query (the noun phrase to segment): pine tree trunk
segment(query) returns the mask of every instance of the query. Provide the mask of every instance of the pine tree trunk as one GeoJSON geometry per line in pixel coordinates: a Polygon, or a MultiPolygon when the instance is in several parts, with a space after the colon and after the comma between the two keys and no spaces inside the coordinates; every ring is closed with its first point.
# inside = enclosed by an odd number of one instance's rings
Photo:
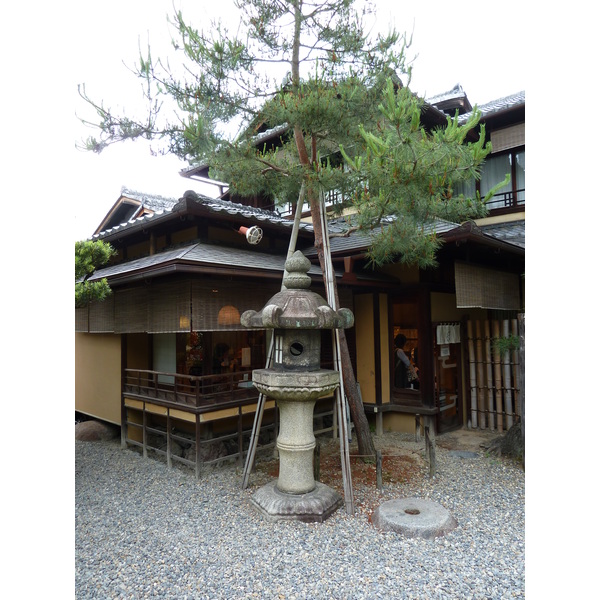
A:
{"type": "MultiPolygon", "coordinates": [[[[340,356],[344,386],[356,435],[358,446],[358,451],[361,456],[375,456],[375,449],[368,422],[358,390],[349,352],[347,341],[344,330],[340,330],[340,356]]],[[[306,189],[311,212],[314,234],[315,246],[324,278],[326,272],[323,245],[323,234],[320,217],[320,197],[314,186],[307,182],[306,189]]],[[[297,128],[294,133],[301,163],[305,166],[310,166],[310,160],[302,132],[297,128]]],[[[334,278],[333,283],[336,300],[338,296],[337,289],[337,283],[334,278]]],[[[328,282],[324,281],[326,287],[328,282]]]]}

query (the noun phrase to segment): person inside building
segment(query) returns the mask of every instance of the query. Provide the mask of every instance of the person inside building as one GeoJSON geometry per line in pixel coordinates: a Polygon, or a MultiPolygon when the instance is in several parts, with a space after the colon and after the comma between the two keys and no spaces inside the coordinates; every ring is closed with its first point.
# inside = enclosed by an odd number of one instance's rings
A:
{"type": "Polygon", "coordinates": [[[212,374],[219,374],[227,372],[229,368],[230,363],[229,358],[229,346],[224,343],[219,343],[215,345],[213,356],[213,363],[212,374]]]}
{"type": "Polygon", "coordinates": [[[405,388],[414,387],[415,383],[418,382],[418,374],[416,368],[411,364],[410,360],[404,351],[404,347],[406,343],[406,338],[403,334],[399,334],[394,338],[395,350],[395,362],[394,385],[399,388],[405,388]]]}

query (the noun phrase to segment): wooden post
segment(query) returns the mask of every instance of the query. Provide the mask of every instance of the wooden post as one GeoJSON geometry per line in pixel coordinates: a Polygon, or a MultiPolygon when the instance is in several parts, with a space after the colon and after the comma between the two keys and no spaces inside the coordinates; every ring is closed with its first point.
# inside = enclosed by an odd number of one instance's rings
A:
{"type": "Polygon", "coordinates": [[[486,429],[485,397],[484,392],[485,387],[484,382],[483,350],[481,327],[481,323],[478,319],[476,322],[476,352],[477,368],[476,372],[478,395],[477,393],[479,417],[479,429],[486,429]]]}
{"type": "Polygon", "coordinates": [[[167,408],[167,419],[166,423],[167,423],[166,429],[167,443],[167,464],[169,468],[172,468],[171,447],[172,440],[171,439],[171,433],[170,410],[171,409],[167,408]]]}
{"type": "Polygon", "coordinates": [[[380,436],[383,435],[383,413],[381,410],[377,410],[376,415],[376,435],[380,436]]]}
{"type": "Polygon", "coordinates": [[[147,426],[146,405],[144,401],[142,411],[142,425],[143,423],[142,431],[143,453],[143,457],[146,458],[148,457],[147,446],[147,426]]]}
{"type": "Polygon", "coordinates": [[[200,457],[201,459],[200,450],[200,415],[196,413],[195,418],[195,474],[197,479],[201,478],[200,477],[201,472],[201,468],[200,457]]]}
{"type": "MultiPolygon", "coordinates": [[[[504,403],[506,414],[506,424],[508,430],[513,424],[513,409],[511,387],[512,389],[511,380],[510,357],[510,352],[507,351],[502,358],[504,379],[504,403]]],[[[509,336],[509,320],[503,320],[503,334],[507,339],[509,336]]]]}
{"type": "Polygon", "coordinates": [[[470,382],[471,400],[471,428],[477,428],[477,395],[476,372],[475,354],[474,351],[472,327],[472,323],[469,319],[467,323],[468,346],[469,352],[470,382]]]}
{"type": "Polygon", "coordinates": [[[486,370],[487,388],[488,410],[488,421],[489,429],[493,431],[495,429],[493,384],[492,369],[491,347],[490,332],[490,324],[487,318],[484,322],[485,344],[485,362],[486,370]]]}
{"type": "Polygon", "coordinates": [[[313,472],[315,481],[320,481],[320,444],[317,440],[314,450],[314,459],[313,472]]]}
{"type": "Polygon", "coordinates": [[[382,454],[380,450],[376,450],[376,482],[377,488],[380,492],[383,488],[382,481],[382,454]]]}
{"type": "Polygon", "coordinates": [[[416,414],[415,417],[415,442],[420,442],[421,424],[421,419],[420,414],[416,414]]]}
{"type": "Polygon", "coordinates": [[[238,463],[241,467],[244,461],[243,456],[243,417],[242,406],[238,406],[238,463]]]}
{"type": "Polygon", "coordinates": [[[435,431],[434,418],[426,414],[424,428],[426,452],[429,462],[429,476],[431,477],[435,476],[436,466],[435,431]]]}
{"type": "Polygon", "coordinates": [[[127,448],[127,423],[128,413],[127,408],[125,405],[125,401],[122,393],[121,396],[121,448],[127,448]]]}
{"type": "MultiPolygon", "coordinates": [[[[501,370],[500,355],[497,349],[494,354],[494,378],[496,401],[497,423],[498,431],[502,432],[503,430],[502,395],[502,383],[501,370]]],[[[500,329],[498,320],[493,320],[493,335],[494,339],[499,339],[500,335],[500,329]]]]}

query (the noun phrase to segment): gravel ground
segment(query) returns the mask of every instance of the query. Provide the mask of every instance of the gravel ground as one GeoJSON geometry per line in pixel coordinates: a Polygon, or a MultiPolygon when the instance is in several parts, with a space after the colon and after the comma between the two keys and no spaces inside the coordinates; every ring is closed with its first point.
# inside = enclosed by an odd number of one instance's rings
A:
{"type": "MultiPolygon", "coordinates": [[[[240,490],[241,472],[234,466],[220,467],[197,480],[188,468],[169,468],[158,459],[143,459],[135,450],[121,448],[119,442],[76,442],[75,589],[77,598],[264,599],[478,599],[523,598],[525,586],[524,473],[521,467],[507,459],[487,456],[481,450],[476,458],[462,458],[446,448],[437,446],[438,474],[431,480],[425,470],[408,484],[385,483],[383,491],[355,489],[357,515],[348,517],[343,507],[322,524],[264,521],[249,502],[256,488],[266,482],[253,473],[248,490],[240,490]],[[409,496],[431,499],[447,508],[458,521],[458,527],[446,536],[430,540],[404,538],[398,534],[376,530],[370,523],[367,505],[409,496]]],[[[411,436],[398,436],[398,443],[411,448],[411,436]]]]}

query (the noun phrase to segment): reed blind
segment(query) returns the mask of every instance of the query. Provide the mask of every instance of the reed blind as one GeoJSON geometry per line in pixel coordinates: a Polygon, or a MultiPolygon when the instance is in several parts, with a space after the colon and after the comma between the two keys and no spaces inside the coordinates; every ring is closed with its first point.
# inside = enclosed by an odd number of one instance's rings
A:
{"type": "MultiPolygon", "coordinates": [[[[226,323],[219,323],[219,312],[225,307],[233,307],[240,316],[247,310],[261,310],[269,299],[280,290],[280,284],[249,282],[216,282],[192,281],[192,326],[195,331],[242,330],[246,330],[237,319],[230,318],[226,323]]],[[[227,308],[230,317],[234,312],[227,308]]]]}
{"type": "Polygon", "coordinates": [[[140,333],[147,332],[148,328],[148,286],[141,286],[114,291],[115,315],[115,333],[140,333]]]}
{"type": "Polygon", "coordinates": [[[148,333],[158,333],[189,332],[191,328],[191,281],[186,279],[177,281],[152,283],[148,292],[148,333]]]}
{"type": "Polygon", "coordinates": [[[78,332],[88,333],[88,306],[84,307],[75,309],[75,331],[78,332]]]}
{"type": "Polygon", "coordinates": [[[520,124],[508,127],[491,132],[491,141],[494,153],[525,145],[525,125],[522,123],[520,124]]]}
{"type": "Polygon", "coordinates": [[[455,270],[456,304],[458,308],[477,308],[511,310],[517,310],[521,309],[519,282],[519,278],[517,274],[499,271],[476,265],[455,261],[455,270]]]}
{"type": "Polygon", "coordinates": [[[101,302],[92,302],[89,307],[89,333],[110,333],[114,332],[114,293],[101,302]]]}

